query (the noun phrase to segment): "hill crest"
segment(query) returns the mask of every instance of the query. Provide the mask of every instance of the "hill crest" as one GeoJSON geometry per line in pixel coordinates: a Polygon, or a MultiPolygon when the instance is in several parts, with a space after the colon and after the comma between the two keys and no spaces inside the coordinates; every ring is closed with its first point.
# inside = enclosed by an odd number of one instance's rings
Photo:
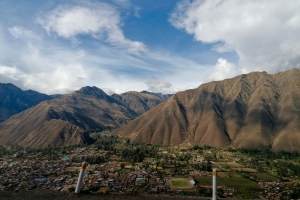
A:
{"type": "Polygon", "coordinates": [[[195,89],[179,92],[166,101],[136,119],[130,123],[120,128],[113,133],[125,137],[130,137],[132,141],[136,142],[166,145],[199,144],[220,147],[232,146],[249,149],[260,149],[271,148],[275,151],[284,150],[288,151],[299,150],[300,138],[300,69],[294,69],[292,70],[271,75],[265,72],[254,72],[247,74],[243,74],[233,78],[220,81],[215,81],[201,85],[195,89]]]}

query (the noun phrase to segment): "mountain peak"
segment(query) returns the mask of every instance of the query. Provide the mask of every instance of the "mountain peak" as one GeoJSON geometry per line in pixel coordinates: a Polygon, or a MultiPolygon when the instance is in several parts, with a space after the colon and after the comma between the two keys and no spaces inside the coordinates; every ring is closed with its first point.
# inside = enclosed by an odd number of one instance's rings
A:
{"type": "Polygon", "coordinates": [[[300,136],[299,118],[300,110],[300,69],[294,69],[288,71],[275,74],[270,74],[263,72],[255,72],[240,75],[234,78],[202,84],[198,88],[190,90],[179,92],[165,102],[153,108],[146,113],[140,116],[128,124],[114,131],[112,134],[128,137],[134,142],[141,143],[148,143],[162,145],[183,145],[187,144],[196,145],[207,145],[220,148],[228,146],[249,149],[270,149],[274,151],[290,151],[299,150],[300,136]]]}
{"type": "Polygon", "coordinates": [[[5,89],[3,88],[16,91],[23,91],[21,89],[14,85],[10,83],[0,83],[0,88],[5,89]]]}
{"type": "Polygon", "coordinates": [[[92,96],[96,98],[102,98],[100,99],[107,98],[108,95],[102,90],[101,89],[94,86],[86,86],[84,87],[83,87],[79,90],[77,92],[84,95],[92,96]]]}
{"type": "Polygon", "coordinates": [[[0,122],[1,122],[7,119],[13,115],[18,113],[38,104],[39,103],[45,100],[49,100],[53,99],[53,98],[45,94],[33,91],[34,90],[24,91],[22,90],[16,86],[10,83],[0,83],[0,122]]]}

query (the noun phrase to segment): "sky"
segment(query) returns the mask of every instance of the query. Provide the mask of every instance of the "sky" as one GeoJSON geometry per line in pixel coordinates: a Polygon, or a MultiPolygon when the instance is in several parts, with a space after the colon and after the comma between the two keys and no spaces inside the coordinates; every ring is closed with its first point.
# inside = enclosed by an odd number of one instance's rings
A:
{"type": "Polygon", "coordinates": [[[153,92],[172,93],[197,87],[206,82],[221,80],[254,71],[266,71],[271,74],[294,68],[300,68],[300,1],[296,0],[254,0],[248,1],[242,0],[62,0],[0,0],[0,83],[12,83],[24,90],[32,89],[47,94],[60,94],[69,93],[85,86],[96,86],[102,89],[108,94],[147,90],[153,92]]]}

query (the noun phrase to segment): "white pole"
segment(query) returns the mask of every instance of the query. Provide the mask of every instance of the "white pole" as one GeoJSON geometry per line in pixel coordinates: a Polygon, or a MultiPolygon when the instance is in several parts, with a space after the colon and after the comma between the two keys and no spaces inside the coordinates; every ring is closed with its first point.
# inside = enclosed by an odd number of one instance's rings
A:
{"type": "Polygon", "coordinates": [[[77,183],[75,191],[75,193],[78,193],[76,194],[80,193],[81,186],[85,171],[86,168],[88,164],[87,162],[83,162],[81,166],[81,168],[77,183]]]}
{"type": "Polygon", "coordinates": [[[213,187],[212,190],[213,190],[212,193],[213,193],[212,200],[217,200],[217,170],[218,169],[214,168],[212,173],[212,177],[213,181],[212,186],[213,187]]]}

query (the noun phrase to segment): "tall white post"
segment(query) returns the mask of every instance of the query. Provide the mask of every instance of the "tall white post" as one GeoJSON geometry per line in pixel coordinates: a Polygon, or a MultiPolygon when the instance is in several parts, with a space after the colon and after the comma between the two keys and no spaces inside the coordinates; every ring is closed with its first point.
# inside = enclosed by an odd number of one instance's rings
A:
{"type": "Polygon", "coordinates": [[[214,168],[212,174],[212,180],[213,178],[212,182],[213,180],[212,187],[212,200],[217,200],[217,170],[218,169],[214,168]]]}
{"type": "Polygon", "coordinates": [[[82,182],[85,172],[86,168],[88,164],[87,162],[83,162],[81,166],[81,168],[77,183],[75,191],[75,193],[78,193],[76,194],[80,193],[81,186],[82,182]]]}

